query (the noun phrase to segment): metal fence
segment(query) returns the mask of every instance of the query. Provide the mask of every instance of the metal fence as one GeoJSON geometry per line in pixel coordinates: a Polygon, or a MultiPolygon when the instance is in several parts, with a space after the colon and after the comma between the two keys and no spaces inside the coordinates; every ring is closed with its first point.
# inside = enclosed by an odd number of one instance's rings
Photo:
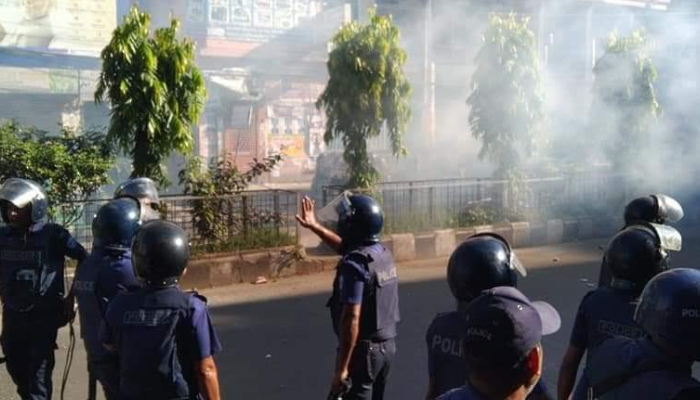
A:
{"type": "MultiPolygon", "coordinates": [[[[371,193],[381,201],[385,214],[385,226],[388,231],[415,231],[466,226],[503,221],[536,220],[540,219],[603,215],[620,208],[627,196],[627,180],[621,175],[587,173],[568,176],[519,180],[455,179],[379,183],[371,193]]],[[[325,205],[342,192],[343,188],[336,186],[325,186],[322,191],[322,201],[325,205]]]]}
{"type": "MultiPolygon", "coordinates": [[[[189,236],[193,246],[213,246],[211,251],[222,250],[242,250],[279,245],[297,244],[298,229],[295,219],[299,202],[297,193],[288,191],[271,190],[267,191],[249,191],[238,195],[220,196],[212,198],[189,196],[162,196],[158,209],[164,219],[177,223],[186,231],[189,236]],[[220,235],[216,238],[207,236],[209,227],[215,227],[220,235]]],[[[60,205],[58,214],[74,214],[77,208],[80,216],[68,228],[74,238],[89,249],[93,242],[91,226],[92,221],[100,207],[110,200],[107,199],[60,205]]]]}

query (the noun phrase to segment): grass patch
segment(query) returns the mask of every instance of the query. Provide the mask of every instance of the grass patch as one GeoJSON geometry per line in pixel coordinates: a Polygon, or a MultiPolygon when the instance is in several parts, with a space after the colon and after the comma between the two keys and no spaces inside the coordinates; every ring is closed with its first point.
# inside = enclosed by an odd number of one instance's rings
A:
{"type": "Polygon", "coordinates": [[[191,255],[199,255],[211,253],[231,252],[288,246],[296,244],[296,238],[290,234],[271,229],[265,229],[263,230],[252,230],[246,237],[239,235],[233,237],[227,241],[223,242],[207,243],[193,243],[191,255]]]}

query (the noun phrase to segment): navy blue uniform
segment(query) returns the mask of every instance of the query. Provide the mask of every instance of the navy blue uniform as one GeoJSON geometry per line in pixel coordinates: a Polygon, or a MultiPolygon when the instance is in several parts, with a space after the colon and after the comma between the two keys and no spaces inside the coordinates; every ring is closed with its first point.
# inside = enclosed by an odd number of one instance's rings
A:
{"type": "Polygon", "coordinates": [[[99,331],[109,302],[119,293],[136,290],[140,285],[134,274],[129,251],[121,250],[109,250],[98,247],[93,250],[76,274],[73,285],[73,289],[78,303],[81,328],[81,336],[84,342],[88,358],[88,369],[102,384],[106,398],[110,400],[118,398],[118,372],[116,364],[116,354],[108,352],[102,345],[99,335],[99,331]]]}
{"type": "Polygon", "coordinates": [[[133,293],[120,294],[109,304],[101,334],[102,342],[109,345],[116,345],[120,371],[120,392],[122,400],[153,400],[196,399],[199,394],[198,386],[194,371],[194,364],[221,351],[221,346],[206,308],[206,300],[200,295],[182,292],[178,287],[158,288],[145,287],[133,293]]]}
{"type": "Polygon", "coordinates": [[[390,252],[382,244],[375,244],[346,252],[339,264],[333,286],[333,294],[327,305],[330,307],[334,331],[338,334],[342,307],[346,304],[361,304],[360,329],[358,341],[351,357],[349,373],[352,384],[350,391],[343,398],[348,400],[361,399],[382,400],[386,384],[396,350],[395,338],[397,334],[396,324],[400,321],[398,298],[398,281],[397,270],[390,252]]]}
{"type": "Polygon", "coordinates": [[[598,399],[603,400],[613,399],[622,400],[687,400],[700,398],[700,383],[692,378],[692,372],[689,364],[680,365],[660,350],[652,341],[647,338],[632,340],[625,338],[614,338],[606,341],[597,348],[589,356],[590,360],[589,377],[591,383],[594,387],[612,378],[623,376],[628,378],[601,395],[598,399]]]}
{"type": "Polygon", "coordinates": [[[88,255],[83,247],[71,237],[67,230],[56,224],[37,223],[31,226],[27,234],[19,233],[8,226],[0,227],[0,293],[3,303],[3,330],[0,340],[6,359],[7,370],[17,388],[18,393],[22,399],[41,400],[52,398],[52,381],[51,376],[55,362],[54,354],[58,328],[66,324],[63,298],[65,294],[64,280],[65,256],[81,261],[88,255]]]}
{"type": "Polygon", "coordinates": [[[441,396],[438,397],[437,400],[488,400],[487,398],[478,392],[469,384],[466,384],[462,386],[451,390],[441,396]]]}
{"type": "MultiPolygon", "coordinates": [[[[570,346],[590,352],[608,338],[615,337],[625,337],[635,339],[644,335],[643,330],[632,320],[638,300],[638,294],[608,287],[603,287],[586,294],[579,307],[570,339],[570,346]]],[[[585,400],[588,387],[589,367],[589,361],[572,395],[572,400],[585,400]]]]}
{"type": "MultiPolygon", "coordinates": [[[[458,311],[438,314],[429,327],[426,336],[426,342],[428,350],[428,363],[429,377],[434,381],[434,394],[439,396],[453,389],[462,387],[466,381],[467,373],[466,365],[462,352],[461,341],[466,331],[466,318],[458,311]]],[[[528,397],[528,399],[539,398],[547,395],[547,389],[541,379],[528,397]]]]}

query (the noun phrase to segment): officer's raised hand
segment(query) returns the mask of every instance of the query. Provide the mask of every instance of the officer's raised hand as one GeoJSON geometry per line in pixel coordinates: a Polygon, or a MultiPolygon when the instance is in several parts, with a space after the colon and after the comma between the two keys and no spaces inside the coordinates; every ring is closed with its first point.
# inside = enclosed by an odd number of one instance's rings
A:
{"type": "Polygon", "coordinates": [[[317,221],[314,213],[315,205],[314,201],[307,196],[302,199],[301,208],[301,215],[297,214],[296,218],[299,224],[315,233],[323,242],[338,252],[340,252],[342,248],[342,240],[340,236],[334,232],[324,227],[317,221]]]}

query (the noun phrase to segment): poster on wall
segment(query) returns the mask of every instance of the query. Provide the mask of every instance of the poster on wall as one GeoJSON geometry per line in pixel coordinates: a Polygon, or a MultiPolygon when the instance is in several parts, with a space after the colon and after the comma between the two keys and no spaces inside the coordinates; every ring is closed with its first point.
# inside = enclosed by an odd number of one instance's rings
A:
{"type": "Polygon", "coordinates": [[[46,51],[97,56],[110,39],[117,22],[116,9],[116,1],[112,0],[0,0],[0,47],[10,47],[41,51],[46,51]]]}

